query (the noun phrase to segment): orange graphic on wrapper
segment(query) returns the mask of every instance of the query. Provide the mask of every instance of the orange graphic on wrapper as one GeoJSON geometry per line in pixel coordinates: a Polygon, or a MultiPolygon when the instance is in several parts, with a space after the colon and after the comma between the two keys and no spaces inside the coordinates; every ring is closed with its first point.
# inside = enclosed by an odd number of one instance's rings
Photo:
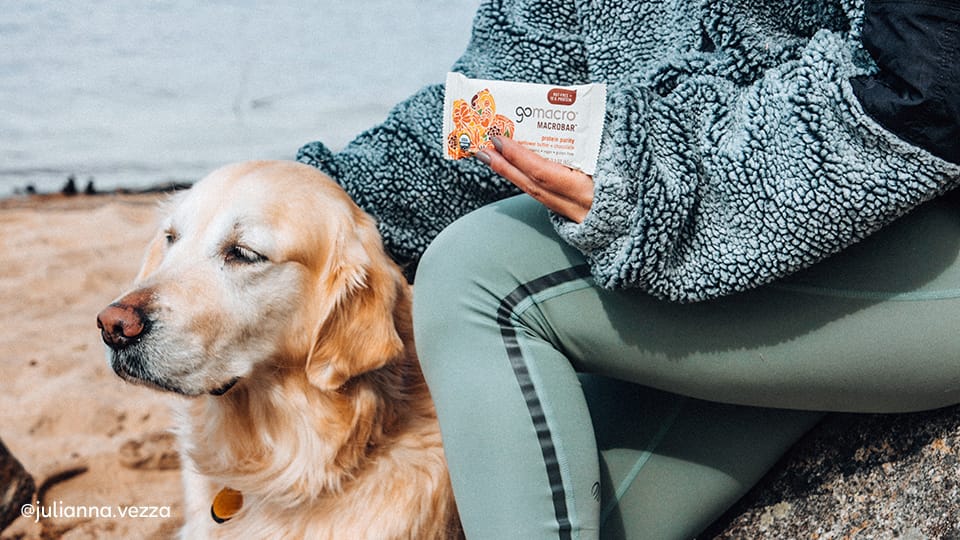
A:
{"type": "Polygon", "coordinates": [[[491,137],[500,136],[512,138],[515,131],[513,122],[505,116],[496,113],[496,108],[494,98],[488,89],[484,89],[473,96],[469,103],[462,99],[455,100],[452,109],[453,130],[447,135],[447,154],[454,159],[460,159],[469,157],[486,148],[492,146],[491,137]]]}

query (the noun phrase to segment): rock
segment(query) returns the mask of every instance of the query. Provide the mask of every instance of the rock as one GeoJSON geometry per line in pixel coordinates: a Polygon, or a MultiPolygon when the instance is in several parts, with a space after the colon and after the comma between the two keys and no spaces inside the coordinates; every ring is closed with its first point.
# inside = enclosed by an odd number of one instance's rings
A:
{"type": "Polygon", "coordinates": [[[9,451],[0,439],[0,532],[16,519],[20,517],[22,505],[32,502],[35,489],[35,484],[32,476],[28,474],[22,465],[9,451]]]}
{"type": "Polygon", "coordinates": [[[854,538],[960,539],[960,405],[928,412],[896,415],[870,415],[836,414],[829,416],[798,443],[762,481],[722,518],[703,534],[701,538],[733,539],[748,538],[854,538]]]}
{"type": "Polygon", "coordinates": [[[61,189],[61,194],[70,196],[75,195],[79,192],[78,191],[76,185],[76,178],[72,175],[70,175],[67,180],[67,181],[61,189]]]}

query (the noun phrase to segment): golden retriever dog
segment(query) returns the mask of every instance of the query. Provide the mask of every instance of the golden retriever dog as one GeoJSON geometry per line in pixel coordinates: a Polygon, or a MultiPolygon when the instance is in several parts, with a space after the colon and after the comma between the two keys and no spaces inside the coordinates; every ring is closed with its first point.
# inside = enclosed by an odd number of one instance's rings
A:
{"type": "Polygon", "coordinates": [[[397,266],[387,257],[373,219],[358,208],[338,185],[312,167],[290,162],[250,162],[223,167],[171,200],[164,223],[150,244],[132,290],[118,298],[97,316],[111,369],[125,380],[190,397],[179,406],[177,431],[184,466],[185,510],[184,538],[443,539],[462,536],[451,490],[436,414],[415,355],[410,317],[410,291],[397,266]]]}

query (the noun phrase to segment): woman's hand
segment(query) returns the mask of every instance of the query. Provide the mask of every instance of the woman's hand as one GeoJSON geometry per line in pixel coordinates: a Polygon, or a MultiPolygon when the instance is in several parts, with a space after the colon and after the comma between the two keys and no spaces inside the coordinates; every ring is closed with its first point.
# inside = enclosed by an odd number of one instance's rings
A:
{"type": "Polygon", "coordinates": [[[589,175],[548,160],[508,138],[495,137],[493,141],[495,149],[486,149],[476,154],[477,159],[491,167],[493,171],[501,175],[551,210],[577,223],[582,223],[591,207],[593,200],[593,180],[589,175]]]}

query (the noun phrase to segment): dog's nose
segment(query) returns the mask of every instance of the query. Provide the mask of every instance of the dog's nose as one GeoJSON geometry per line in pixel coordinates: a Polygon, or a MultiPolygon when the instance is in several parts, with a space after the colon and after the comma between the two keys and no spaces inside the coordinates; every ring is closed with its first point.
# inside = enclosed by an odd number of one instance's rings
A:
{"type": "Polygon", "coordinates": [[[97,325],[101,332],[102,339],[106,345],[116,350],[123,349],[144,333],[145,327],[144,319],[139,310],[132,306],[115,302],[103,310],[97,315],[97,325]]]}

